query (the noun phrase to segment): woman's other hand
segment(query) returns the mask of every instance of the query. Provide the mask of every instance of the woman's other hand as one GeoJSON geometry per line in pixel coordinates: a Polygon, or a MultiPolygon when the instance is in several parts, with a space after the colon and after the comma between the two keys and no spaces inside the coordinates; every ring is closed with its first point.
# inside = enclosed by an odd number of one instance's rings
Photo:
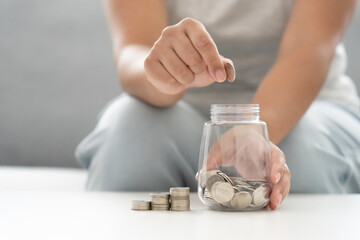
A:
{"type": "Polygon", "coordinates": [[[290,172],[286,162],[285,154],[274,144],[270,141],[270,157],[269,154],[269,149],[266,140],[258,133],[256,128],[252,128],[249,126],[238,126],[232,128],[222,135],[211,148],[204,162],[204,171],[208,171],[217,169],[222,166],[227,167],[233,166],[242,177],[253,179],[267,179],[267,181],[271,183],[272,189],[270,197],[270,201],[268,205],[271,209],[275,210],[279,205],[288,195],[290,188],[290,172]]]}
{"type": "Polygon", "coordinates": [[[284,154],[274,143],[270,142],[271,149],[270,166],[270,179],[273,185],[272,190],[270,197],[269,207],[274,211],[279,205],[287,196],[289,192],[290,188],[290,183],[291,175],[288,167],[286,163],[286,159],[284,154]]]}

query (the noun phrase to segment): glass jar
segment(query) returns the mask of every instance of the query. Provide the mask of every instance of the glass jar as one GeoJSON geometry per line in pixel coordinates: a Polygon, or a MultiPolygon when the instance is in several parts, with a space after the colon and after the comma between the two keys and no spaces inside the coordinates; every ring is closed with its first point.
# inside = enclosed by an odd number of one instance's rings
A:
{"type": "Polygon", "coordinates": [[[259,119],[259,105],[255,104],[213,104],[211,107],[211,121],[205,123],[202,138],[199,158],[198,179],[198,194],[202,202],[209,207],[213,209],[229,211],[243,211],[260,209],[268,204],[271,188],[269,177],[269,167],[270,147],[266,123],[259,119]]]}

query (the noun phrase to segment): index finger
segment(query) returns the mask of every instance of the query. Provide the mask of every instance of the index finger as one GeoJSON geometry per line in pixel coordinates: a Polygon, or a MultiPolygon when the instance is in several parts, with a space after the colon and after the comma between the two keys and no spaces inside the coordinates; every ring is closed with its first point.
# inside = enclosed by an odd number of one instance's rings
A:
{"type": "Polygon", "coordinates": [[[209,69],[211,74],[216,81],[221,82],[225,81],[226,77],[224,66],[219,54],[216,46],[213,40],[206,30],[204,26],[200,23],[193,20],[189,21],[185,24],[187,25],[186,29],[186,33],[189,38],[196,49],[199,52],[209,69]]]}

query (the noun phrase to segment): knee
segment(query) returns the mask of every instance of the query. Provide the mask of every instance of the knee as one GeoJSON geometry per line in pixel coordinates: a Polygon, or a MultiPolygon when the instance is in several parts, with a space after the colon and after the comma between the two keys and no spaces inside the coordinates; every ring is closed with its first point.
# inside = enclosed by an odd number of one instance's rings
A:
{"type": "Polygon", "coordinates": [[[151,106],[136,98],[126,94],[123,94],[110,103],[101,116],[98,125],[108,127],[113,129],[117,124],[130,125],[134,124],[145,123],[157,117],[156,111],[161,111],[162,109],[151,106]]]}
{"type": "Polygon", "coordinates": [[[348,169],[349,166],[345,164],[339,155],[334,152],[334,147],[332,143],[331,138],[325,128],[326,124],[322,124],[321,112],[315,112],[311,108],[303,117],[294,128],[284,139],[279,145],[286,156],[287,162],[292,175],[291,192],[298,193],[336,193],[343,192],[343,186],[346,181],[348,169]]]}
{"type": "Polygon", "coordinates": [[[139,191],[153,190],[163,191],[167,189],[172,185],[179,185],[182,180],[182,176],[178,171],[186,166],[190,169],[194,168],[192,159],[198,152],[199,147],[195,148],[189,144],[194,141],[187,138],[195,134],[201,136],[201,134],[196,134],[195,129],[201,131],[202,120],[197,120],[199,114],[188,108],[187,105],[180,103],[172,107],[166,108],[158,108],[152,107],[130,96],[125,95],[119,98],[111,104],[102,116],[103,124],[107,130],[102,145],[94,155],[90,165],[88,182],[87,186],[88,190],[139,191]],[[192,115],[193,121],[186,115],[192,115]]]}
{"type": "MultiPolygon", "coordinates": [[[[126,94],[122,94],[109,103],[102,111],[99,116],[95,129],[84,139],[81,142],[77,147],[75,152],[75,156],[80,165],[86,168],[88,168],[91,161],[113,136],[111,135],[119,135],[118,133],[112,133],[120,127],[119,131],[122,132],[120,135],[123,136],[129,131],[129,125],[137,125],[142,126],[141,122],[135,118],[137,117],[132,115],[140,114],[145,115],[149,112],[146,105],[140,101],[126,94]],[[130,114],[130,117],[126,116],[130,114]]],[[[130,129],[137,127],[130,127],[130,129]]],[[[144,117],[139,119],[145,119],[144,117]]]]}

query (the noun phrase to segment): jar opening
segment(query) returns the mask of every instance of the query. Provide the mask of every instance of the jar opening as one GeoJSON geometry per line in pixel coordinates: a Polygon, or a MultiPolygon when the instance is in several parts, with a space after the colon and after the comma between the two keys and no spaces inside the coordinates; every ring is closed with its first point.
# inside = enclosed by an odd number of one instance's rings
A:
{"type": "Polygon", "coordinates": [[[214,121],[254,121],[259,120],[259,116],[260,108],[258,104],[212,104],[211,107],[211,120],[214,121]]]}

